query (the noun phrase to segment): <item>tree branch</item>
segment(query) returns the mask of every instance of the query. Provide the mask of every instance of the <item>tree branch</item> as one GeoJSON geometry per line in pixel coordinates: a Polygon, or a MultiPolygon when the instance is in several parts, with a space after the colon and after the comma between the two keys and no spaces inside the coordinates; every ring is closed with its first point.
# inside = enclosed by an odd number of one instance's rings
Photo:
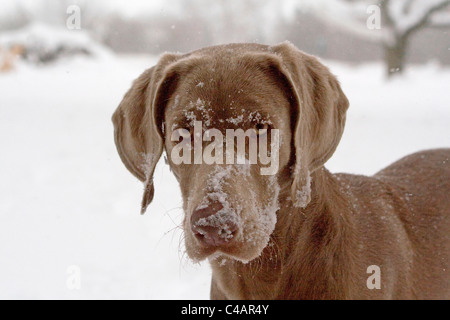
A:
{"type": "Polygon", "coordinates": [[[450,0],[445,0],[433,6],[429,7],[427,11],[424,12],[422,17],[414,24],[413,24],[408,28],[404,30],[403,35],[403,36],[407,37],[418,30],[426,26],[430,23],[430,19],[432,15],[450,5],[450,0]]]}
{"type": "Polygon", "coordinates": [[[364,24],[364,19],[367,15],[365,8],[374,2],[367,0],[330,0],[330,2],[321,1],[317,1],[317,4],[321,3],[322,6],[317,5],[314,7],[317,17],[329,24],[333,24],[356,35],[371,41],[387,43],[393,43],[402,38],[407,38],[413,33],[424,27],[430,26],[441,27],[445,27],[450,25],[450,11],[437,19],[436,14],[443,9],[450,6],[450,0],[379,0],[378,5],[381,11],[382,25],[382,29],[377,32],[373,30],[369,30],[364,24]],[[333,11],[327,8],[333,7],[333,11]]]}
{"type": "Polygon", "coordinates": [[[442,12],[437,12],[430,17],[428,24],[429,27],[436,28],[449,28],[450,26],[450,5],[448,9],[449,10],[442,12]]]}
{"type": "Polygon", "coordinates": [[[381,0],[379,6],[380,4],[381,13],[384,21],[384,25],[385,25],[389,27],[393,27],[395,23],[390,14],[389,9],[390,0],[381,0]]]}

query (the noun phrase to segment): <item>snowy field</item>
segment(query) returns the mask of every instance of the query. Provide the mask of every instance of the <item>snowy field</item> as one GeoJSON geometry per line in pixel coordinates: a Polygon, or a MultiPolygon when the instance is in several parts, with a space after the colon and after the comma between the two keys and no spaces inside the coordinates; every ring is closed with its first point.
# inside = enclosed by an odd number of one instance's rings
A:
{"type": "MultiPolygon", "coordinates": [[[[158,166],[155,176],[156,193],[154,201],[144,217],[139,215],[142,186],[123,166],[115,150],[110,117],[133,79],[155,62],[155,58],[139,56],[117,58],[110,56],[100,61],[77,59],[41,68],[22,66],[12,73],[0,75],[0,298],[39,299],[208,299],[211,273],[207,263],[199,265],[191,263],[183,253],[182,234],[178,227],[182,217],[180,193],[176,181],[162,160],[158,166]],[[71,291],[67,285],[69,266],[77,266],[81,272],[81,289],[71,291]]],[[[433,64],[411,67],[403,77],[388,83],[384,81],[382,64],[351,66],[338,63],[327,63],[338,77],[351,103],[345,134],[334,156],[326,165],[331,171],[371,174],[404,155],[423,149],[450,146],[450,71],[433,64]]]]}

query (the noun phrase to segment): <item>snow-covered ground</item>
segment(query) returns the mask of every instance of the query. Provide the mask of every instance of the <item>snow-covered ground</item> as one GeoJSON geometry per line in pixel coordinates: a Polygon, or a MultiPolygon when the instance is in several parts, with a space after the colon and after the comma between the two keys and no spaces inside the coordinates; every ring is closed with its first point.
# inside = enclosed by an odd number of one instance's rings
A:
{"type": "MultiPolygon", "coordinates": [[[[184,254],[179,225],[182,217],[180,193],[176,182],[162,160],[155,173],[156,195],[145,216],[138,215],[142,185],[128,173],[120,161],[114,146],[110,117],[133,79],[156,61],[150,57],[134,56],[96,60],[77,59],[39,68],[22,66],[14,72],[0,75],[0,298],[77,299],[135,298],[156,299],[207,299],[209,295],[210,270],[206,262],[200,265],[190,263],[184,254]],[[77,266],[81,272],[81,290],[70,290],[66,284],[75,274],[67,272],[70,266],[77,266]]],[[[351,102],[344,137],[337,151],[326,167],[333,171],[372,174],[384,166],[406,154],[426,148],[450,147],[450,97],[449,92],[450,70],[434,65],[412,67],[405,76],[388,83],[384,81],[381,63],[355,67],[331,62],[331,70],[337,74],[351,102]]]]}

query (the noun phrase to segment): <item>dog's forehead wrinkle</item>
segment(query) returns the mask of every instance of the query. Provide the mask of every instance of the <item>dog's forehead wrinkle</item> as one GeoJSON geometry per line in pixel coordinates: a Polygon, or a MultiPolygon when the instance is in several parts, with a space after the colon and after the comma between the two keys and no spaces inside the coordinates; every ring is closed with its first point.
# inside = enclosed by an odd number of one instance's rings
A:
{"type": "Polygon", "coordinates": [[[196,120],[197,121],[201,121],[205,129],[209,128],[236,129],[247,129],[256,124],[267,124],[272,125],[273,123],[272,119],[277,120],[278,116],[265,111],[264,108],[260,108],[257,103],[252,102],[248,104],[234,107],[229,107],[216,104],[210,101],[206,101],[200,98],[189,100],[184,106],[179,108],[179,112],[174,113],[172,117],[172,129],[181,126],[186,126],[193,127],[196,120]]]}
{"type": "Polygon", "coordinates": [[[230,56],[229,57],[223,56],[206,59],[192,69],[189,74],[184,76],[183,82],[184,82],[185,91],[200,93],[211,89],[226,92],[229,94],[242,93],[248,89],[252,89],[249,92],[256,90],[262,81],[270,83],[270,78],[255,64],[250,64],[246,59],[245,61],[236,57],[230,56]]]}
{"type": "MultiPolygon", "coordinates": [[[[256,72],[250,67],[240,65],[240,62],[232,61],[214,61],[214,67],[217,71],[211,74],[211,61],[204,66],[197,66],[193,75],[189,76],[183,80],[176,93],[176,98],[173,102],[172,108],[176,109],[193,107],[202,108],[210,113],[214,112],[213,120],[222,123],[228,119],[228,122],[236,122],[245,109],[250,113],[249,118],[255,122],[260,121],[267,122],[271,121],[270,117],[260,115],[265,113],[264,111],[272,111],[267,113],[273,113],[274,106],[285,105],[289,105],[289,102],[275,82],[261,71],[256,72]],[[196,105],[199,100],[204,103],[201,105],[196,105]]],[[[196,118],[200,118],[199,114],[196,118]]]]}

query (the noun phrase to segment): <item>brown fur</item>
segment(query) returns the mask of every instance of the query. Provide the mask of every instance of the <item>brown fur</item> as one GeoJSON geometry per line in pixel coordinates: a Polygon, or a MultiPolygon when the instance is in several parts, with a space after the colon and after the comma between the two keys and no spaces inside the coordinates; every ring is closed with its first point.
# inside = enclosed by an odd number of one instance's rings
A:
{"type": "MultiPolygon", "coordinates": [[[[189,256],[195,260],[210,259],[213,272],[210,296],[214,299],[450,299],[449,257],[450,253],[450,207],[448,196],[450,189],[450,149],[421,152],[404,158],[371,177],[330,173],[323,166],[336,149],[343,131],[348,102],[334,76],[316,59],[299,51],[288,42],[272,47],[254,44],[235,44],[205,48],[185,55],[165,54],[156,66],[148,70],[137,79],[113,116],[117,148],[124,163],[135,176],[145,182],[143,213],[153,197],[153,171],[164,149],[169,155],[174,146],[169,137],[173,127],[190,127],[183,115],[183,108],[200,98],[212,111],[209,127],[223,130],[234,126],[223,120],[256,111],[272,121],[273,128],[279,128],[282,140],[278,173],[275,177],[279,190],[274,187],[270,177],[258,175],[259,165],[254,165],[247,177],[234,170],[224,180],[223,190],[233,206],[241,208],[240,217],[244,223],[229,245],[218,248],[203,247],[192,233],[191,218],[196,207],[206,198],[211,178],[217,170],[226,170],[225,165],[175,165],[168,156],[169,163],[180,184],[184,202],[186,246],[189,256]],[[277,222],[273,231],[264,229],[256,212],[271,205],[278,198],[277,222]],[[372,265],[381,267],[381,289],[368,289],[366,283],[368,277],[367,268],[372,265]],[[251,234],[253,242],[247,240],[251,234]]],[[[198,118],[205,116],[202,112],[192,109],[198,118]]],[[[255,123],[244,123],[246,129],[255,123]]]]}

